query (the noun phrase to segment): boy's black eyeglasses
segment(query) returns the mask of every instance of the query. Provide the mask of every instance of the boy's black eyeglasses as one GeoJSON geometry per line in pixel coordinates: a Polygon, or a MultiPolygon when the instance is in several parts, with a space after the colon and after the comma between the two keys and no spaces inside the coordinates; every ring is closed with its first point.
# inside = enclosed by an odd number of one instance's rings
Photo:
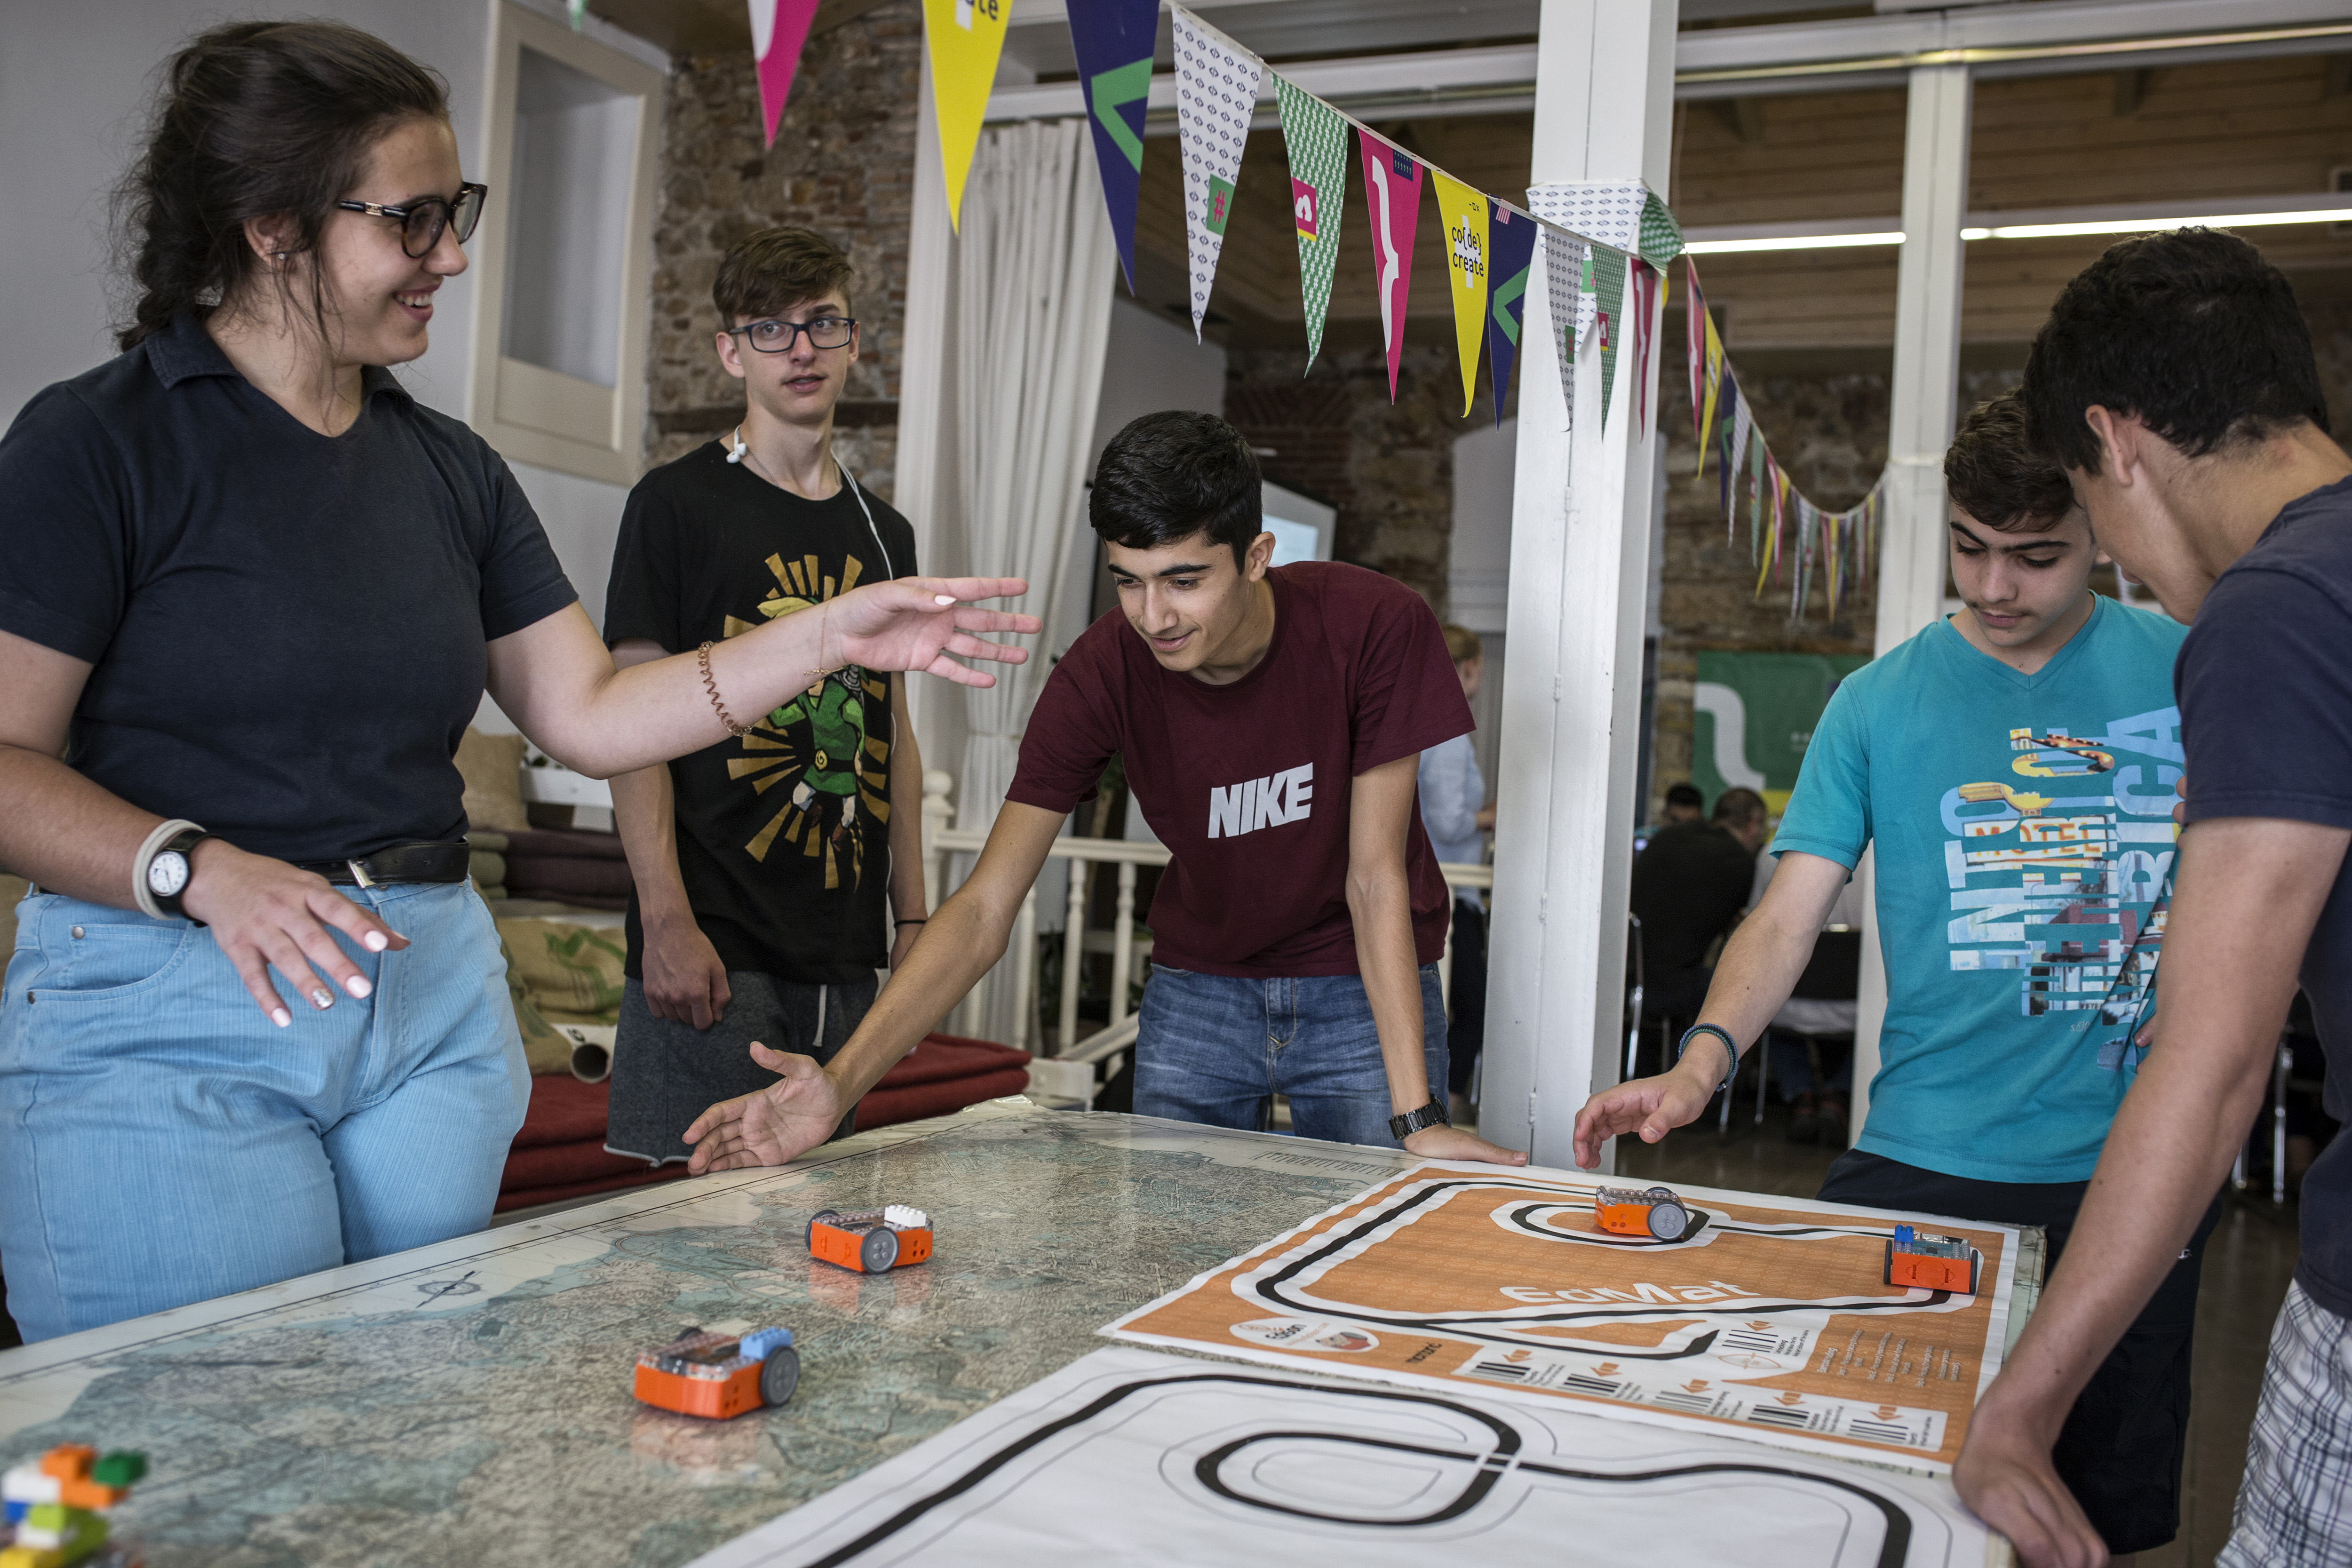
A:
{"type": "Polygon", "coordinates": [[[453,227],[459,244],[468,241],[482,215],[488,188],[484,184],[462,184],[456,198],[425,197],[404,205],[389,205],[347,199],[337,202],[338,208],[399,221],[402,226],[402,244],[404,254],[413,258],[423,258],[437,245],[446,228],[453,227]]]}
{"type": "Polygon", "coordinates": [[[852,318],[824,316],[801,323],[769,319],[726,330],[730,335],[742,334],[757,352],[771,353],[788,352],[804,331],[814,349],[834,349],[847,346],[857,321],[852,318]]]}

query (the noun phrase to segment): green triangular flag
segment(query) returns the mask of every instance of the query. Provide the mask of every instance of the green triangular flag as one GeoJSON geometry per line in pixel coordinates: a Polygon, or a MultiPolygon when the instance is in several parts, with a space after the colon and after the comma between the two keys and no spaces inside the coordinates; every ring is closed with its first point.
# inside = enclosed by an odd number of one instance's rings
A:
{"type": "Polygon", "coordinates": [[[1268,71],[1275,83],[1291,177],[1291,195],[1299,256],[1305,323],[1309,342],[1308,367],[1318,353],[1332,289],[1339,238],[1349,126],[1348,122],[1325,101],[1297,87],[1278,72],[1268,71]]]}
{"type": "Polygon", "coordinates": [[[1602,390],[1602,429],[1606,431],[1613,394],[1614,375],[1619,342],[1628,330],[1623,309],[1627,259],[1624,253],[1597,242],[1590,245],[1591,291],[1597,297],[1598,327],[1601,336],[1602,390]]]}
{"type": "Polygon", "coordinates": [[[1638,221],[1637,249],[1642,258],[1663,273],[1669,262],[1685,250],[1685,240],[1677,222],[1667,206],[1654,194],[1648,194],[1638,221]]]}

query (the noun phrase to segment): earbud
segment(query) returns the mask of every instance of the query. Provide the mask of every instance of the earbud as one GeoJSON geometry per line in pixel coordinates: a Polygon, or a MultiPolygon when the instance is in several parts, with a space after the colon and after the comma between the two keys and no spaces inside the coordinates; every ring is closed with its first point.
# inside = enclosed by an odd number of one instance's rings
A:
{"type": "Polygon", "coordinates": [[[730,465],[740,464],[743,459],[747,448],[740,434],[740,425],[731,434],[732,447],[725,460],[730,465]]]}

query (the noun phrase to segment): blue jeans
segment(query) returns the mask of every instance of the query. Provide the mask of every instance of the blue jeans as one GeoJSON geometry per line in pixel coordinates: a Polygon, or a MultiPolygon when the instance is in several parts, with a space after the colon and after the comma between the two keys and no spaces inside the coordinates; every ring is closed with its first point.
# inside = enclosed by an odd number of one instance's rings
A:
{"type": "Polygon", "coordinates": [[[280,1030],[257,1006],[209,931],[49,893],[26,898],[0,1005],[0,1244],[11,1312],[29,1342],[478,1231],[489,1220],[509,1147],[528,1106],[529,1081],[492,919],[469,884],[345,889],[414,945],[379,955],[335,937],[374,989],[366,1001],[341,994],[323,1012],[289,997],[292,1026],[280,1030]]]}
{"type": "MultiPolygon", "coordinates": [[[[1367,994],[1360,975],[1264,979],[1211,975],[1155,965],[1142,997],[1135,1054],[1135,1113],[1247,1131],[1265,1128],[1273,1094],[1287,1096],[1294,1131],[1299,1137],[1397,1148],[1387,1124],[1392,1112],[1385,1068],[1367,994]]],[[[1447,1026],[1436,965],[1421,966],[1423,1067],[1432,1099],[1445,1100],[1447,1026]]]]}

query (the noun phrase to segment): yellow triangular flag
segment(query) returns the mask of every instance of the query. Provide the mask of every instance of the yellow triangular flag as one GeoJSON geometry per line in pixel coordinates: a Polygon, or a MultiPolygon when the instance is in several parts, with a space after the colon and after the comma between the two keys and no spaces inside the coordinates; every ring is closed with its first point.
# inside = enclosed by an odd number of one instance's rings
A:
{"type": "Polygon", "coordinates": [[[985,113],[1006,32],[1012,0],[924,0],[925,31],[950,223],[960,232],[961,200],[985,113]]]}
{"type": "Polygon", "coordinates": [[[1483,194],[1433,168],[1433,180],[1443,224],[1465,400],[1462,412],[1466,416],[1472,407],[1488,304],[1488,198],[1483,194]]]}
{"type": "Polygon", "coordinates": [[[1698,477],[1704,479],[1708,453],[1712,446],[1724,352],[1711,310],[1703,312],[1704,331],[1704,405],[1700,422],[1698,477]]]}

